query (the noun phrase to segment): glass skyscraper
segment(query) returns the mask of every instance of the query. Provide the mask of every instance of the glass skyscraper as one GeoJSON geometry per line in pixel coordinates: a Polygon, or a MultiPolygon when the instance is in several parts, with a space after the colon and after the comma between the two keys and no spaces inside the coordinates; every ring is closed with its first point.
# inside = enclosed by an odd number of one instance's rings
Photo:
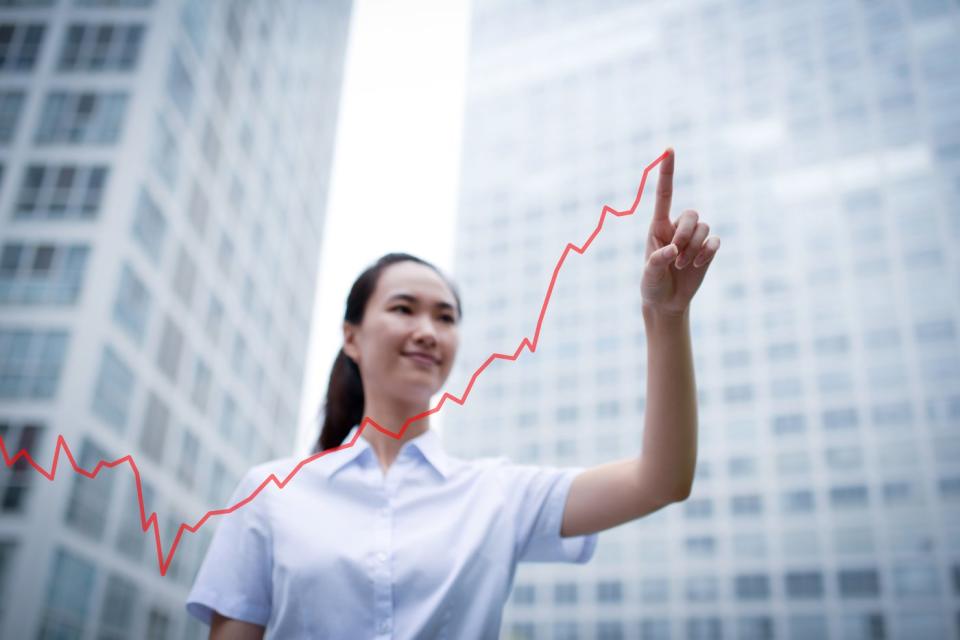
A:
{"type": "MultiPolygon", "coordinates": [[[[534,330],[554,267],[568,242],[581,245],[595,228],[604,204],[625,211],[633,202],[644,169],[670,145],[677,153],[673,218],[693,207],[723,242],[692,307],[691,322],[699,397],[699,460],[692,496],[638,521],[601,533],[596,555],[588,565],[520,565],[504,618],[503,638],[844,638],[957,638],[960,625],[960,114],[960,9],[948,0],[820,0],[793,3],[758,0],[666,2],[514,2],[475,0],[473,8],[455,273],[464,293],[465,321],[457,367],[446,390],[460,394],[473,372],[494,352],[511,354],[534,330]]],[[[525,350],[516,362],[496,361],[480,376],[463,408],[447,402],[444,434],[448,447],[461,457],[505,455],[520,463],[584,467],[640,454],[648,370],[639,287],[657,173],[653,172],[635,216],[608,219],[586,254],[570,252],[559,274],[535,354],[525,350]]]]}
{"type": "MultiPolygon", "coordinates": [[[[132,455],[141,475],[147,516],[156,511],[165,560],[180,522],[194,523],[210,510],[222,508],[243,471],[255,463],[292,452],[324,217],[351,3],[290,0],[0,0],[0,434],[9,456],[24,448],[46,469],[61,434],[79,465],[90,470],[100,461],[132,455]]],[[[0,638],[194,638],[206,632],[185,614],[184,600],[218,519],[182,540],[165,576],[161,578],[153,531],[142,532],[133,474],[126,464],[103,469],[94,481],[74,473],[64,451],[53,483],[22,462],[0,469],[0,638]]]]}

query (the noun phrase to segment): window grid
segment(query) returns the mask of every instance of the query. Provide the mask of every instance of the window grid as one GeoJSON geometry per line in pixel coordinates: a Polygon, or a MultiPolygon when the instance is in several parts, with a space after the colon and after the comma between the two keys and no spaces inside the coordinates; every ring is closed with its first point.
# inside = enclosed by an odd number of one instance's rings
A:
{"type": "Polygon", "coordinates": [[[106,166],[59,165],[58,166],[30,165],[26,169],[14,213],[17,219],[43,218],[50,219],[73,218],[95,218],[99,213],[109,171],[106,166]]]}
{"type": "MultiPolygon", "coordinates": [[[[10,467],[3,466],[0,470],[0,513],[19,513],[24,510],[31,485],[37,475],[25,457],[21,457],[10,467]]],[[[43,427],[32,423],[17,423],[5,420],[0,422],[0,436],[10,456],[15,456],[21,451],[26,451],[34,460],[38,457],[43,427]]]]}
{"type": "Polygon", "coordinates": [[[44,39],[45,31],[45,25],[39,24],[20,24],[2,23],[0,27],[0,72],[21,72],[30,71],[34,66],[44,39]]]}
{"type": "Polygon", "coordinates": [[[90,24],[74,23],[69,26],[63,42],[58,65],[59,71],[98,71],[102,70],[121,71],[129,71],[136,67],[145,28],[139,24],[90,24]]]}
{"type": "Polygon", "coordinates": [[[127,94],[122,92],[96,93],[92,92],[53,91],[47,95],[35,139],[36,144],[111,144],[117,141],[128,98],[127,94]]]}
{"type": "Polygon", "coordinates": [[[0,250],[0,304],[43,304],[66,305],[75,303],[79,294],[90,248],[83,245],[22,244],[17,242],[4,244],[0,250]]]}

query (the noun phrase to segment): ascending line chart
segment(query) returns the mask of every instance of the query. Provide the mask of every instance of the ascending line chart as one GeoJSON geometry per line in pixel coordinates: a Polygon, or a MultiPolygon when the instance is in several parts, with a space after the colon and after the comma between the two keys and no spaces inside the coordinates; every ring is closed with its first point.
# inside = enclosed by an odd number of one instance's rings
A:
{"type": "Polygon", "coordinates": [[[447,400],[464,405],[478,377],[496,359],[516,361],[525,347],[532,353],[536,351],[542,326],[557,278],[567,256],[572,251],[583,255],[601,231],[608,214],[620,217],[633,215],[641,201],[648,174],[670,154],[668,149],[645,168],[632,206],[624,211],[618,211],[607,205],[603,207],[598,223],[581,247],[568,242],[555,266],[541,307],[532,339],[524,336],[513,354],[492,353],[473,374],[460,397],[445,392],[433,408],[405,420],[399,434],[384,428],[369,417],[364,418],[353,438],[337,447],[310,456],[302,460],[282,479],[271,473],[245,498],[227,507],[209,511],[193,524],[181,523],[167,553],[161,540],[157,512],[146,515],[140,470],[130,454],[115,460],[98,462],[92,470],[83,469],[77,462],[63,435],[58,436],[50,468],[46,470],[25,450],[11,454],[0,436],[0,452],[7,467],[11,467],[23,460],[49,481],[55,480],[62,454],[66,458],[75,472],[92,480],[104,469],[111,469],[125,464],[129,465],[134,477],[142,530],[146,535],[152,526],[160,575],[165,576],[185,533],[195,533],[215,516],[226,516],[250,503],[271,483],[282,489],[292,481],[302,468],[323,457],[352,447],[368,425],[395,439],[400,439],[409,425],[441,410],[447,400]]]}

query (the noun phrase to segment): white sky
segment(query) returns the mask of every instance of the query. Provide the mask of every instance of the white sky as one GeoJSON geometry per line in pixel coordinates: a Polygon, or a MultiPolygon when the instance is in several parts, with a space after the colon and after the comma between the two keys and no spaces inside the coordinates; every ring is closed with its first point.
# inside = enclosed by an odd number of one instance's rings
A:
{"type": "MultiPolygon", "coordinates": [[[[454,222],[459,186],[460,149],[469,16],[469,0],[355,0],[352,18],[319,274],[310,347],[305,374],[296,453],[306,453],[318,435],[317,412],[323,400],[332,362],[342,342],[341,326],[347,295],[354,279],[369,264],[389,251],[404,251],[422,257],[448,272],[452,271],[454,222]]],[[[443,416],[434,414],[430,422],[439,427],[443,416]]]]}

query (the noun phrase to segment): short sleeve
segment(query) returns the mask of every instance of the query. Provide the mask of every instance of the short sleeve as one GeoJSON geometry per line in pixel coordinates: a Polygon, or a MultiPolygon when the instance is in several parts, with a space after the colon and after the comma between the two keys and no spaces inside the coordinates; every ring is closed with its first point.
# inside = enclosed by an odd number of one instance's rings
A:
{"type": "Polygon", "coordinates": [[[514,505],[518,562],[560,562],[585,564],[592,558],[598,541],[598,533],[568,537],[560,537],[563,514],[572,481],[585,467],[558,467],[510,464],[508,468],[508,500],[516,501],[514,505]]]}
{"type": "MultiPolygon", "coordinates": [[[[263,495],[230,513],[216,516],[219,522],[203,562],[198,572],[186,603],[187,612],[209,625],[214,610],[226,617],[266,626],[271,610],[272,541],[268,522],[264,515],[263,495]]],[[[241,479],[227,505],[234,505],[249,496],[266,477],[251,470],[241,479]]]]}

